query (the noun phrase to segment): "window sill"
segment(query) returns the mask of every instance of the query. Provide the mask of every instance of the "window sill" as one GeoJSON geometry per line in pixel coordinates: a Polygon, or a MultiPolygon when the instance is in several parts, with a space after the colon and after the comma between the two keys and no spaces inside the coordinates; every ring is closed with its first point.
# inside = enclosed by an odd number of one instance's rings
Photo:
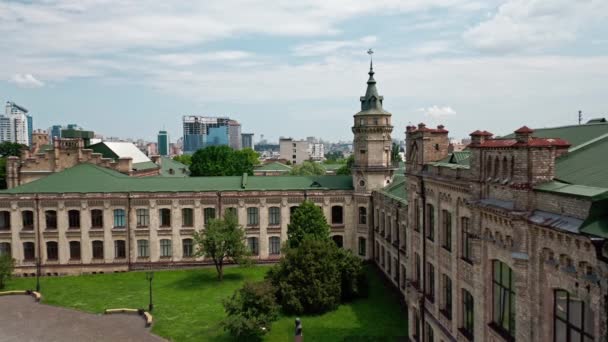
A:
{"type": "Polygon", "coordinates": [[[473,261],[467,258],[463,257],[461,257],[461,260],[471,265],[473,265],[473,261]]]}
{"type": "Polygon", "coordinates": [[[506,341],[510,342],[514,342],[515,338],[509,334],[506,330],[501,327],[494,322],[490,322],[488,325],[494,332],[500,336],[506,341]]]}
{"type": "Polygon", "coordinates": [[[103,228],[103,226],[91,226],[91,228],[89,229],[94,230],[102,230],[103,228]]]}
{"type": "Polygon", "coordinates": [[[449,253],[451,253],[451,248],[450,248],[446,246],[442,246],[442,249],[448,252],[449,253]]]}

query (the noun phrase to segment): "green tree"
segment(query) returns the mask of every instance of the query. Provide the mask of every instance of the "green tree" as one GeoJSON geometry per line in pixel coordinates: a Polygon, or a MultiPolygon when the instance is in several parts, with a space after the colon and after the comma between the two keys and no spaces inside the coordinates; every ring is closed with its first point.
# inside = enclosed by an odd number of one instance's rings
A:
{"type": "Polygon", "coordinates": [[[336,170],[336,174],[339,175],[351,175],[352,169],[353,166],[355,161],[354,156],[354,154],[351,154],[347,159],[345,165],[336,170]]]}
{"type": "Polygon", "coordinates": [[[248,256],[249,256],[248,250],[245,244],[245,234],[243,228],[239,224],[235,214],[229,212],[222,218],[210,220],[205,229],[199,232],[195,232],[194,239],[197,247],[196,256],[204,256],[213,260],[220,281],[223,281],[223,266],[228,262],[236,262],[240,264],[245,264],[249,262],[248,256]]]}
{"type": "Polygon", "coordinates": [[[11,156],[17,156],[17,157],[21,156],[21,152],[29,147],[26,147],[28,146],[22,144],[6,141],[1,143],[0,144],[0,156],[6,157],[11,156]]]}
{"type": "Polygon", "coordinates": [[[393,164],[397,164],[401,161],[402,161],[401,157],[399,153],[400,152],[400,148],[398,144],[393,142],[392,144],[391,153],[391,160],[393,164]]]}
{"type": "Polygon", "coordinates": [[[330,227],[321,209],[312,202],[307,200],[306,200],[296,209],[292,216],[288,225],[287,236],[288,234],[288,245],[293,248],[298,247],[305,238],[308,237],[319,240],[330,241],[330,227]]]}
{"type": "Polygon", "coordinates": [[[228,146],[223,145],[219,146],[212,146],[201,149],[195,152],[191,159],[190,171],[192,176],[240,176],[245,173],[253,176],[253,166],[259,163],[258,159],[259,155],[254,151],[250,149],[246,149],[238,151],[234,150],[228,146]]]}
{"type": "Polygon", "coordinates": [[[221,323],[225,330],[229,332],[231,336],[238,340],[247,341],[259,341],[266,332],[270,330],[272,322],[278,318],[279,311],[279,307],[276,302],[275,294],[276,290],[269,281],[262,281],[253,283],[247,282],[228,299],[224,300],[223,303],[227,316],[221,323]]]}
{"type": "Polygon", "coordinates": [[[341,281],[339,265],[334,262],[334,258],[337,248],[331,240],[322,240],[307,238],[296,248],[285,248],[284,257],[268,272],[267,277],[277,290],[277,299],[283,310],[289,314],[320,314],[336,308],[340,302],[341,296],[341,281]]]}
{"type": "Polygon", "coordinates": [[[326,169],[319,163],[314,162],[310,161],[304,161],[302,164],[294,166],[290,172],[290,175],[304,176],[321,175],[326,175],[326,169]]]}
{"type": "Polygon", "coordinates": [[[6,158],[2,157],[0,159],[0,189],[5,189],[7,188],[6,177],[6,162],[7,162],[6,158]]]}
{"type": "Polygon", "coordinates": [[[4,288],[6,281],[9,280],[12,275],[14,269],[15,261],[10,255],[4,255],[0,256],[0,289],[4,288]]]}
{"type": "Polygon", "coordinates": [[[183,154],[184,155],[174,156],[173,159],[174,160],[188,166],[190,166],[192,162],[192,157],[191,155],[183,154]]]}
{"type": "Polygon", "coordinates": [[[341,285],[341,299],[343,303],[360,297],[367,297],[369,290],[369,286],[363,266],[362,260],[356,256],[349,250],[338,248],[337,249],[334,263],[337,264],[340,271],[341,285]]]}
{"type": "Polygon", "coordinates": [[[339,163],[343,160],[344,156],[342,152],[340,151],[333,151],[325,154],[325,159],[326,159],[324,163],[339,163]]]}

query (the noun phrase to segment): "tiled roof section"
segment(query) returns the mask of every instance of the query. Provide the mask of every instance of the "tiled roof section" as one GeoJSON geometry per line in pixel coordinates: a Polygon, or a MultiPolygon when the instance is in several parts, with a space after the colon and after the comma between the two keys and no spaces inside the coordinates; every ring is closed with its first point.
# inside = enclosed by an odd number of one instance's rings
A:
{"type": "Polygon", "coordinates": [[[514,147],[522,147],[526,146],[539,147],[561,147],[566,148],[570,146],[570,144],[568,141],[558,138],[535,138],[535,137],[526,142],[519,142],[515,139],[494,139],[486,140],[479,144],[475,145],[476,147],[487,148],[514,147]]]}
{"type": "Polygon", "coordinates": [[[289,166],[279,162],[273,162],[266,164],[255,167],[255,171],[279,171],[288,172],[292,170],[292,167],[289,166]]]}
{"type": "Polygon", "coordinates": [[[406,178],[404,175],[395,175],[393,178],[393,182],[385,187],[380,191],[383,194],[388,197],[396,200],[404,204],[407,204],[406,178]]]}
{"type": "Polygon", "coordinates": [[[470,136],[489,136],[487,137],[493,136],[493,134],[489,132],[484,130],[484,131],[477,130],[471,133],[470,132],[470,136]]]}
{"type": "Polygon", "coordinates": [[[244,183],[242,177],[188,177],[184,178],[164,177],[129,177],[115,171],[89,164],[81,164],[76,166],[15,188],[1,191],[0,195],[5,194],[69,193],[156,192],[187,192],[220,191],[309,190],[353,190],[352,176],[305,176],[261,177],[249,176],[244,183]]]}
{"type": "Polygon", "coordinates": [[[513,132],[516,133],[525,134],[529,134],[534,132],[535,131],[526,126],[523,126],[520,128],[513,132]]]}

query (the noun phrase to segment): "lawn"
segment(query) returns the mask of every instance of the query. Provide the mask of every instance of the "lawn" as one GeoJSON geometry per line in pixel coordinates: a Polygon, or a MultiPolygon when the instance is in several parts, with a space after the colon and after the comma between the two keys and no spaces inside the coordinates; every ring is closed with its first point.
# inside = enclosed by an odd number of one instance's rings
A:
{"type": "MultiPolygon", "coordinates": [[[[261,280],[268,269],[267,265],[246,268],[232,267],[225,270],[224,282],[218,283],[214,268],[209,268],[156,272],[154,279],[154,333],[174,341],[229,341],[230,339],[218,324],[225,315],[220,300],[229,296],[247,280],[261,280]]],[[[375,337],[388,336],[407,336],[406,314],[390,291],[387,290],[373,270],[368,269],[371,289],[369,298],[359,300],[341,306],[335,311],[318,316],[302,316],[303,331],[307,341],[333,341],[352,340],[359,336],[375,337]]],[[[148,285],[144,273],[138,272],[112,274],[41,278],[41,289],[44,304],[63,306],[100,314],[106,308],[117,308],[122,307],[143,308],[148,306],[148,285]]],[[[266,337],[266,341],[290,341],[293,337],[294,321],[295,317],[282,317],[273,324],[271,332],[266,337]]],[[[6,290],[35,288],[35,278],[16,278],[8,282],[6,290]]],[[[374,337],[373,341],[383,341],[374,337]]]]}

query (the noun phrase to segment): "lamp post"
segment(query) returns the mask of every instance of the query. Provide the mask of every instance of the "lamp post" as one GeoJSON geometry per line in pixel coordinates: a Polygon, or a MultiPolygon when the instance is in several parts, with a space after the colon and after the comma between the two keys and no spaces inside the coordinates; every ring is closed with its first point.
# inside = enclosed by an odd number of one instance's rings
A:
{"type": "Polygon", "coordinates": [[[36,292],[40,292],[40,284],[39,280],[41,268],[41,264],[40,259],[38,256],[36,259],[36,292]]]}
{"type": "Polygon", "coordinates": [[[154,272],[150,271],[148,272],[146,272],[146,280],[150,281],[149,282],[149,304],[148,311],[151,312],[152,312],[153,308],[152,293],[152,283],[154,276],[154,272]]]}

